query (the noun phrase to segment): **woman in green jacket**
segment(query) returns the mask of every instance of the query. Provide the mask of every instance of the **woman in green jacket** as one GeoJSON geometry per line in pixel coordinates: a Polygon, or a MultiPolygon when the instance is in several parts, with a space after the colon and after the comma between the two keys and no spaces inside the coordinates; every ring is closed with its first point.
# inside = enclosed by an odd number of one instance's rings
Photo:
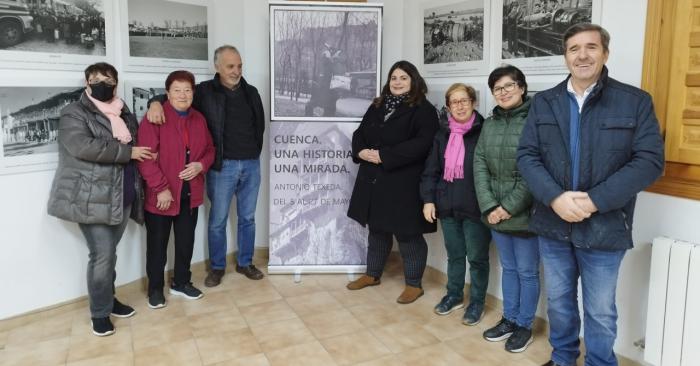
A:
{"type": "Polygon", "coordinates": [[[483,337],[490,341],[501,341],[507,339],[505,349],[510,352],[523,352],[533,340],[531,328],[537,306],[540,291],[539,278],[539,252],[537,238],[528,230],[529,210],[532,203],[532,197],[516,166],[516,153],[520,136],[526,120],[530,102],[527,96],[527,85],[524,74],[516,67],[508,65],[494,69],[488,78],[488,85],[498,105],[494,108],[492,116],[485,121],[476,149],[474,161],[474,175],[476,192],[483,221],[491,228],[493,238],[498,250],[502,269],[503,317],[498,324],[484,332],[483,337]]]}

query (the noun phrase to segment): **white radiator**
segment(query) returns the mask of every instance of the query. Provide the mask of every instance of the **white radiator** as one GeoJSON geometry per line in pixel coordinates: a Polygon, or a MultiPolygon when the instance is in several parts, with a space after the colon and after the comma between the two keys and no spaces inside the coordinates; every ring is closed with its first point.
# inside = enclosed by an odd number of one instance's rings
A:
{"type": "Polygon", "coordinates": [[[655,366],[700,366],[700,245],[680,241],[667,238],[657,238],[653,241],[652,252],[645,348],[644,360],[655,366]]]}

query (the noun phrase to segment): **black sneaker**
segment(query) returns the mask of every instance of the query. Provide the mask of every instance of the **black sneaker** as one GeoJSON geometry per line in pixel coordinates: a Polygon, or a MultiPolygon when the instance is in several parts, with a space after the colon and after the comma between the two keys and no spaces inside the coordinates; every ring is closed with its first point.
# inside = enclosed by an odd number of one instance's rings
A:
{"type": "Polygon", "coordinates": [[[460,309],[464,307],[463,299],[455,296],[445,295],[442,299],[434,308],[434,312],[439,315],[445,315],[449,314],[455,310],[460,309]]]}
{"type": "Polygon", "coordinates": [[[494,342],[504,340],[510,337],[517,328],[516,324],[503,317],[496,326],[486,330],[483,334],[483,336],[486,340],[494,342]]]}
{"type": "Polygon", "coordinates": [[[198,289],[194,287],[191,283],[187,283],[183,285],[177,285],[173,283],[170,288],[169,292],[173,295],[183,296],[185,298],[194,300],[199,299],[203,297],[203,293],[198,289]]]}
{"type": "Polygon", "coordinates": [[[148,306],[152,309],[157,309],[162,308],[166,306],[166,301],[162,290],[154,290],[149,294],[148,301],[148,306]]]}
{"type": "Polygon", "coordinates": [[[462,320],[463,324],[471,326],[477,325],[481,321],[484,310],[484,305],[480,303],[470,303],[465,312],[462,320]]]}
{"type": "Polygon", "coordinates": [[[259,280],[263,278],[264,277],[263,273],[259,270],[252,264],[245,266],[240,266],[236,265],[236,271],[244,275],[249,279],[254,280],[259,280]]]}
{"type": "Polygon", "coordinates": [[[121,318],[127,318],[133,316],[136,312],[133,308],[120,302],[115,298],[114,297],[113,304],[113,308],[111,314],[113,316],[121,318]]]}
{"type": "Polygon", "coordinates": [[[512,353],[519,353],[525,351],[529,345],[533,342],[534,338],[530,329],[524,327],[518,326],[513,333],[506,342],[505,347],[506,350],[512,353]]]}
{"type": "Polygon", "coordinates": [[[115,329],[109,317],[103,318],[91,318],[92,322],[93,334],[100,337],[107,336],[111,335],[111,334],[115,333],[115,329]]]}

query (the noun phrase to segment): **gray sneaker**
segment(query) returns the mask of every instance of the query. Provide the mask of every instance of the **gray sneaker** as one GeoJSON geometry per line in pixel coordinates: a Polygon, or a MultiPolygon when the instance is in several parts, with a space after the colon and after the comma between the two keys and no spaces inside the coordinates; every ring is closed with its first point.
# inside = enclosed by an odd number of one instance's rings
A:
{"type": "Polygon", "coordinates": [[[484,309],[484,305],[479,303],[470,303],[464,313],[462,321],[464,325],[472,326],[477,325],[481,320],[483,315],[484,309]]]}

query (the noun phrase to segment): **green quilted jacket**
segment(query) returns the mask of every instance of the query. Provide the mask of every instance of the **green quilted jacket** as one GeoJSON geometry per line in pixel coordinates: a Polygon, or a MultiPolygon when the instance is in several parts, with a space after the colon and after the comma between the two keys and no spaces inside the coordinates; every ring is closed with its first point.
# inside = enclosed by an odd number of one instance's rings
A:
{"type": "Polygon", "coordinates": [[[515,234],[528,234],[529,210],[532,204],[532,196],[516,165],[516,153],[519,143],[520,136],[526,121],[530,103],[530,97],[525,97],[524,103],[515,109],[505,110],[499,107],[495,107],[492,115],[485,122],[476,148],[474,160],[474,176],[477,198],[484,223],[496,231],[515,234]],[[511,219],[504,220],[494,226],[487,223],[486,216],[499,205],[512,215],[511,219]]]}

